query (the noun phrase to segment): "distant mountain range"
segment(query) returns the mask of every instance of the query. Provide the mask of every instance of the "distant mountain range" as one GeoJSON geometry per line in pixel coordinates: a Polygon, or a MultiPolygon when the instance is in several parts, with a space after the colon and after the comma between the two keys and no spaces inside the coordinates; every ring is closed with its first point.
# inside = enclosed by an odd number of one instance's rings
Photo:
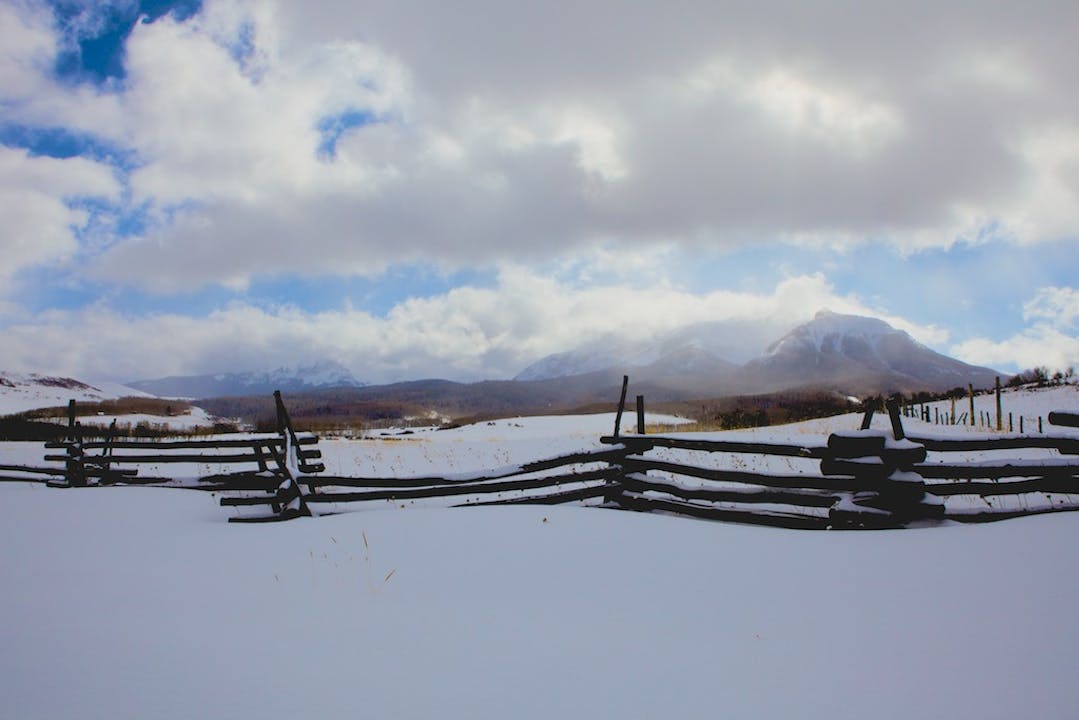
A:
{"type": "Polygon", "coordinates": [[[327,421],[349,422],[398,418],[504,416],[607,407],[617,399],[623,373],[630,376],[634,394],[644,394],[652,404],[806,391],[844,397],[948,390],[973,384],[977,389],[992,387],[998,372],[988,368],[973,366],[937,353],[879,319],[821,312],[812,321],[797,327],[769,345],[760,342],[760,328],[741,328],[717,322],[688,326],[655,341],[638,344],[605,340],[543,358],[527,367],[512,380],[463,383],[433,379],[371,386],[357,380],[344,366],[331,362],[271,371],[176,377],[140,381],[124,386],[91,386],[73,379],[34,375],[0,374],[0,415],[33,406],[64,405],[69,397],[90,400],[141,392],[163,397],[196,398],[212,414],[224,417],[260,417],[272,412],[271,392],[283,390],[291,410],[327,421]]]}
{"type": "Polygon", "coordinates": [[[651,377],[669,375],[725,372],[735,367],[736,360],[746,360],[753,356],[741,357],[746,352],[737,341],[737,328],[725,323],[698,323],[678,330],[655,340],[643,343],[633,343],[606,338],[591,342],[577,349],[547,356],[530,365],[513,378],[518,381],[532,381],[574,376],[613,369],[632,371],[635,377],[651,377]]]}
{"type": "Polygon", "coordinates": [[[332,388],[361,387],[367,384],[356,379],[349,370],[342,365],[332,361],[322,361],[312,365],[293,368],[284,367],[268,372],[252,372],[228,373],[188,376],[175,376],[127,383],[132,388],[161,397],[196,398],[257,395],[265,395],[277,390],[294,393],[332,388]]]}
{"type": "Polygon", "coordinates": [[[745,352],[737,344],[740,329],[719,323],[704,323],[686,327],[656,342],[644,344],[591,343],[578,349],[545,357],[524,369],[515,379],[521,382],[592,375],[601,383],[622,372],[658,391],[661,396],[712,395],[766,393],[798,388],[828,389],[849,394],[885,394],[923,390],[947,390],[959,386],[990,387],[999,373],[988,368],[973,366],[935,352],[879,319],[821,311],[813,320],[791,330],[759,355],[739,365],[725,355],[745,352]]]}

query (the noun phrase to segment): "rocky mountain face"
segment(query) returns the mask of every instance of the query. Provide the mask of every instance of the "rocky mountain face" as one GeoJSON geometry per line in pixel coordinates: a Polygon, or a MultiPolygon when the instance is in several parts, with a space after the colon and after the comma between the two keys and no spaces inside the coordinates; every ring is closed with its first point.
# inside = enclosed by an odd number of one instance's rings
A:
{"type": "Polygon", "coordinates": [[[131,382],[129,386],[160,397],[196,398],[271,394],[275,390],[286,392],[304,392],[331,388],[350,387],[361,387],[367,384],[356,379],[348,369],[338,363],[323,360],[310,366],[292,368],[286,367],[267,372],[250,372],[189,376],[175,376],[157,379],[131,382]]]}

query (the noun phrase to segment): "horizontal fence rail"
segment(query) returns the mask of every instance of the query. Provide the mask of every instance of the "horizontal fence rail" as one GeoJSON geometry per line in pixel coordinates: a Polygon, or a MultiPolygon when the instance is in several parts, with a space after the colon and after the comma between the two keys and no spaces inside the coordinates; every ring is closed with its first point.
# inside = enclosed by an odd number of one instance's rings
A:
{"type": "MultiPolygon", "coordinates": [[[[461,473],[388,477],[325,475],[318,436],[294,431],[279,393],[275,393],[278,412],[278,433],[207,439],[143,440],[108,438],[84,442],[70,409],[68,440],[46,442],[50,467],[0,464],[0,480],[45,482],[55,486],[122,484],[163,485],[221,492],[220,505],[236,510],[232,522],[263,522],[353,510],[370,503],[440,500],[455,506],[579,503],[610,508],[804,529],[843,528],[895,528],[944,519],[978,522],[1043,512],[1079,509],[1079,437],[1069,436],[1001,434],[960,437],[905,434],[896,402],[888,403],[891,432],[869,429],[873,411],[867,412],[861,430],[829,435],[825,442],[803,444],[643,434],[601,436],[599,447],[526,463],[461,473]],[[213,471],[194,478],[152,476],[153,466],[187,464],[213,471]]],[[[1060,427],[1079,427],[1079,415],[1057,412],[1048,417],[1060,427]]],[[[643,417],[643,400],[638,396],[638,418],[643,417]]]]}

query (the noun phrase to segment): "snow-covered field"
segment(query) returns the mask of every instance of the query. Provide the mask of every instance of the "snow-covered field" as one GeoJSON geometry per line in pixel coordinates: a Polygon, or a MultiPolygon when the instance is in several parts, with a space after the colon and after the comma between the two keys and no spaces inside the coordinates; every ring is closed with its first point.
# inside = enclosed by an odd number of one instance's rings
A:
{"type": "MultiPolygon", "coordinates": [[[[1062,428],[1053,428],[1048,423],[1049,412],[1060,410],[1079,413],[1079,384],[1068,384],[1052,387],[1038,388],[1034,387],[1004,388],[1001,394],[1003,432],[1008,430],[1008,414],[1012,416],[1012,431],[1019,432],[1020,417],[1024,419],[1024,432],[1031,433],[1037,432],[1038,418],[1042,418],[1043,430],[1047,432],[1059,433],[1062,428]]],[[[996,413],[996,398],[994,392],[974,396],[974,411],[975,427],[970,428],[970,398],[960,398],[955,401],[954,410],[957,417],[966,414],[966,428],[959,429],[983,431],[995,431],[996,413]],[[979,426],[979,419],[987,421],[989,427],[979,426]]],[[[932,420],[939,414],[942,418],[952,412],[952,402],[948,400],[928,403],[932,420]]]]}
{"type": "MultiPolygon", "coordinates": [[[[208,493],[152,488],[53,489],[25,484],[0,484],[0,680],[5,718],[260,718],[897,717],[1073,718],[1072,666],[1079,658],[1078,514],[1066,513],[973,526],[952,525],[903,531],[831,533],[772,529],[579,507],[403,508],[389,505],[341,515],[250,527],[226,524],[230,511],[208,493]]],[[[321,442],[329,473],[464,471],[531,460],[596,445],[614,421],[609,416],[513,419],[446,431],[422,431],[381,440],[321,442]]],[[[828,430],[857,428],[857,415],[741,434],[756,437],[820,442],[828,430]]],[[[0,462],[22,449],[3,443],[0,462]]]]}

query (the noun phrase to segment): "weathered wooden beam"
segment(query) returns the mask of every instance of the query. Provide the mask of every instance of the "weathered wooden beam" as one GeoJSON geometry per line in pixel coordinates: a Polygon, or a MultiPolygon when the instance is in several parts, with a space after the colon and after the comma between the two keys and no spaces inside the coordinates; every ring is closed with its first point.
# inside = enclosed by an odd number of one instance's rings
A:
{"type": "Polygon", "coordinates": [[[603,436],[599,442],[606,444],[622,444],[635,453],[645,452],[655,447],[662,447],[709,452],[727,452],[798,457],[810,459],[820,459],[827,456],[827,446],[812,446],[718,440],[697,440],[649,435],[644,437],[626,436],[620,437],[603,436]]]}
{"type": "Polygon", "coordinates": [[[861,422],[860,429],[863,430],[868,430],[871,425],[875,410],[874,403],[873,401],[867,401],[866,409],[861,422]]]}
{"type": "Polygon", "coordinates": [[[661,461],[639,456],[628,456],[623,463],[627,472],[645,472],[652,470],[708,480],[785,489],[807,489],[831,491],[846,491],[857,489],[861,486],[851,478],[843,477],[825,477],[814,475],[776,475],[743,471],[697,467],[678,463],[661,461]]]}
{"type": "Polygon", "coordinates": [[[886,404],[888,411],[894,438],[897,440],[901,440],[905,438],[905,432],[902,423],[899,411],[899,401],[897,397],[893,397],[888,400],[886,404]]]}
{"type": "Polygon", "coordinates": [[[446,484],[457,484],[499,479],[545,471],[566,466],[596,463],[619,463],[626,453],[625,448],[616,448],[581,452],[494,470],[458,474],[452,477],[438,476],[374,477],[352,476],[348,477],[328,476],[305,478],[305,482],[315,486],[368,487],[422,487],[446,484]]]}
{"type": "MultiPolygon", "coordinates": [[[[121,439],[114,439],[111,443],[111,447],[119,449],[136,449],[159,450],[235,448],[256,446],[265,447],[270,445],[284,447],[284,439],[277,435],[238,439],[188,440],[121,439]]],[[[315,445],[320,441],[317,435],[298,435],[298,441],[300,446],[315,445]]],[[[101,449],[110,444],[105,441],[84,441],[81,446],[87,449],[101,449]]],[[[59,449],[67,447],[70,443],[65,441],[47,441],[44,446],[49,449],[59,449]]]]}
{"type": "Polygon", "coordinates": [[[1079,414],[1067,412],[1056,411],[1050,412],[1048,417],[1049,423],[1058,426],[1079,427],[1079,414]]]}
{"type": "Polygon", "coordinates": [[[607,493],[606,485],[595,485],[577,489],[541,495],[533,495],[517,498],[487,500],[463,503],[452,507],[471,507],[501,505],[555,505],[595,498],[602,497],[607,493]]]}
{"type": "Polygon", "coordinates": [[[5,464],[0,466],[0,471],[11,472],[20,472],[34,474],[57,476],[63,476],[66,472],[61,468],[51,468],[37,467],[18,465],[9,465],[5,464]]]}
{"type": "MultiPolygon", "coordinates": [[[[323,489],[319,494],[307,496],[305,501],[313,503],[356,502],[387,500],[398,500],[488,494],[608,480],[614,470],[607,468],[598,471],[527,479],[476,483],[459,483],[416,488],[402,487],[352,492],[336,492],[323,489]]],[[[268,504],[274,498],[251,497],[229,498],[221,498],[221,506],[239,506],[268,504]]]]}
{"type": "Polygon", "coordinates": [[[1005,461],[997,463],[966,463],[948,464],[928,463],[917,465],[912,469],[926,479],[995,479],[1011,477],[1045,477],[1066,478],[1079,476],[1079,464],[1069,461],[1056,463],[1044,461],[1005,461]]]}
{"type": "Polygon", "coordinates": [[[934,452],[956,452],[990,450],[1025,449],[1054,449],[1063,454],[1079,454],[1079,438],[1069,437],[1035,437],[1029,436],[1013,437],[1002,436],[974,438],[953,438],[918,436],[911,435],[906,439],[925,446],[927,450],[934,452]]]}
{"type": "Polygon", "coordinates": [[[873,456],[879,456],[884,452],[886,441],[884,435],[867,434],[862,431],[849,434],[839,433],[833,433],[828,437],[827,446],[829,452],[833,457],[845,458],[873,456]]]}
{"type": "Polygon", "coordinates": [[[830,491],[762,488],[754,490],[749,487],[742,489],[726,489],[688,488],[675,483],[663,482],[652,477],[632,473],[626,475],[622,482],[626,489],[637,493],[658,492],[686,500],[704,500],[714,502],[725,502],[755,504],[766,503],[785,504],[809,507],[832,507],[837,497],[830,491]]]}
{"type": "Polygon", "coordinates": [[[754,511],[700,505],[676,500],[643,497],[633,494],[625,494],[621,500],[621,505],[626,509],[646,512],[659,510],[663,512],[711,520],[719,520],[794,529],[826,529],[830,523],[829,518],[793,513],[754,511]]]}
{"type": "Polygon", "coordinates": [[[616,415],[613,436],[617,439],[620,435],[620,429],[621,421],[624,410],[628,384],[628,375],[624,375],[621,389],[621,393],[616,415]]]}
{"type": "MultiPolygon", "coordinates": [[[[240,463],[258,463],[259,456],[254,452],[238,454],[164,454],[112,455],[109,459],[112,464],[159,464],[182,463],[211,464],[240,463]]],[[[66,456],[54,455],[45,455],[45,461],[52,461],[64,460],[66,456]]]]}
{"type": "Polygon", "coordinates": [[[1043,476],[1021,480],[1005,481],[972,480],[967,481],[936,483],[926,483],[925,492],[937,496],[944,497],[956,495],[975,495],[982,496],[1015,495],[1032,492],[1051,493],[1079,494],[1079,476],[1043,476]]]}

